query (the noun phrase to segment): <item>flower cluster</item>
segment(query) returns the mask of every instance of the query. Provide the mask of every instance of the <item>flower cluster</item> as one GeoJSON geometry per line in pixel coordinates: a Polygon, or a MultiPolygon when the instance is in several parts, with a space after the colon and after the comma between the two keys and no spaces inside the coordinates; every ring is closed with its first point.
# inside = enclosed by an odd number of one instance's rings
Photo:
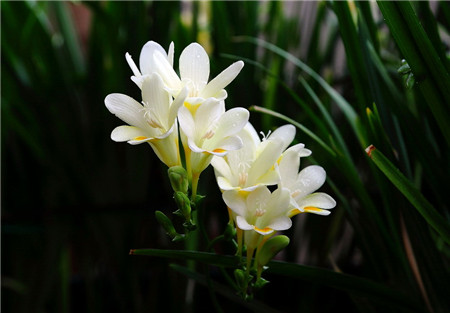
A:
{"type": "MultiPolygon", "coordinates": [[[[245,246],[247,253],[246,273],[243,277],[242,290],[246,292],[252,259],[255,254],[254,266],[259,280],[263,267],[276,253],[290,242],[286,236],[273,236],[276,232],[289,229],[292,224],[291,217],[306,212],[327,216],[336,204],[333,198],[323,192],[315,192],[325,183],[326,173],[321,166],[311,165],[299,171],[301,158],[309,156],[312,152],[300,143],[289,147],[295,136],[295,126],[286,124],[261,138],[249,121],[249,112],[243,108],[225,109],[226,92],[224,88],[234,80],[245,64],[241,61],[235,62],[209,82],[209,58],[204,49],[197,43],[192,43],[183,50],[179,59],[179,76],[173,67],[174,47],[172,42],[167,52],[157,43],[150,41],[142,49],[139,60],[139,69],[127,52],[126,59],[133,73],[132,80],[141,90],[142,98],[139,102],[124,94],[111,94],[106,97],[105,104],[109,111],[128,124],[114,129],[110,137],[116,142],[126,141],[132,145],[148,142],[159,159],[169,167],[169,176],[175,192],[174,197],[179,209],[178,214],[186,218],[186,229],[193,230],[195,225],[190,218],[191,207],[187,192],[189,184],[192,194],[191,200],[195,199],[199,177],[202,171],[212,164],[223,199],[228,208],[230,223],[236,230],[238,246],[236,254],[241,255],[245,246]]],[[[175,239],[182,238],[174,229],[171,223],[162,212],[158,212],[157,219],[175,239]]]]}
{"type": "Polygon", "coordinates": [[[193,43],[186,47],[181,54],[179,62],[179,77],[173,68],[174,44],[171,44],[167,53],[158,43],[151,41],[143,46],[140,56],[138,68],[129,54],[126,54],[126,59],[134,75],[131,78],[142,91],[141,103],[124,94],[111,94],[106,97],[105,104],[109,111],[128,124],[114,129],[111,135],[112,140],[120,142],[125,141],[131,144],[149,143],[160,160],[169,167],[182,166],[179,144],[180,138],[184,150],[186,167],[195,194],[200,173],[209,165],[213,156],[224,156],[230,151],[242,148],[242,141],[236,134],[248,123],[249,113],[245,108],[235,108],[225,112],[225,101],[227,94],[224,88],[238,75],[244,64],[242,61],[234,63],[208,83],[210,69],[209,58],[204,49],[197,43],[193,43]]]}

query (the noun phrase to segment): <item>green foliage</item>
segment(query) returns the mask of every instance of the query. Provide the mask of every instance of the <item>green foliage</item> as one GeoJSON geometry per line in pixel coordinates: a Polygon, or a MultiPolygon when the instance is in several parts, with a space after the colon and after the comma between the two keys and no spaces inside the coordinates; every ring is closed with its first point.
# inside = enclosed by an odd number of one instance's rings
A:
{"type": "MultiPolygon", "coordinates": [[[[450,88],[448,46],[450,8],[447,2],[343,2],[222,1],[200,2],[155,1],[147,2],[1,2],[2,218],[2,307],[5,312],[162,312],[199,311],[202,306],[226,312],[241,308],[262,312],[332,312],[339,306],[351,312],[449,312],[450,306],[447,294],[450,289],[448,178],[450,174],[450,88]],[[132,73],[124,58],[128,51],[137,63],[142,45],[151,39],[166,47],[175,42],[175,64],[183,47],[196,40],[210,50],[212,78],[234,59],[244,59],[246,66],[228,89],[227,107],[252,107],[250,122],[265,132],[282,124],[292,123],[299,129],[296,138],[314,153],[301,161],[320,164],[328,172],[325,190],[339,202],[329,217],[299,215],[293,219],[295,224],[286,234],[291,242],[263,274],[270,281],[248,303],[237,297],[233,269],[244,262],[234,255],[236,244],[233,231],[228,225],[228,214],[210,169],[201,178],[198,194],[208,195],[200,206],[194,198],[198,230],[190,233],[196,245],[186,247],[205,252],[183,250],[182,242],[172,242],[163,232],[170,230],[174,239],[184,226],[168,220],[166,214],[178,210],[186,221],[190,220],[190,205],[172,201],[173,190],[165,170],[149,147],[113,143],[109,133],[120,122],[105,109],[104,96],[115,91],[139,98],[138,88],[128,79],[132,73]],[[372,144],[378,148],[369,159],[363,149],[372,144]],[[128,256],[129,248],[152,248],[132,250],[132,254],[147,254],[153,257],[128,256]],[[166,225],[165,230],[156,222],[155,212],[166,225]]],[[[184,195],[186,187],[181,181],[178,187],[184,195]]]]}

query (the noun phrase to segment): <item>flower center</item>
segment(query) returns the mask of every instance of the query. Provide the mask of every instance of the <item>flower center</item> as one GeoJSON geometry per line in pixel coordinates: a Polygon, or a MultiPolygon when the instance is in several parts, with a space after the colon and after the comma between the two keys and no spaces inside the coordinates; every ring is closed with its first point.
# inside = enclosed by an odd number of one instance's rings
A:
{"type": "Polygon", "coordinates": [[[153,128],[157,128],[163,131],[164,133],[165,129],[163,125],[163,124],[159,118],[155,113],[153,108],[149,107],[148,103],[144,102],[143,101],[144,106],[143,110],[145,111],[144,113],[144,117],[149,125],[153,128]]]}
{"type": "Polygon", "coordinates": [[[266,212],[266,210],[265,209],[257,208],[255,211],[255,216],[258,217],[259,217],[263,216],[266,212]]]}
{"type": "Polygon", "coordinates": [[[294,198],[298,196],[299,194],[300,196],[301,190],[297,189],[295,190],[291,193],[291,197],[294,198]]]}
{"type": "Polygon", "coordinates": [[[214,131],[210,129],[210,130],[207,131],[202,137],[202,139],[210,139],[214,136],[215,132],[214,131]]]}

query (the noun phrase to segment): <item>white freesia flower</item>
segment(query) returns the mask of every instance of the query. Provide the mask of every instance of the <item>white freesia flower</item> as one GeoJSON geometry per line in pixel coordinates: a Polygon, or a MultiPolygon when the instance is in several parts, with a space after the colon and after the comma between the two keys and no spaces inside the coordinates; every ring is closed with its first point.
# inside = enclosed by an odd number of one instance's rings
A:
{"type": "Polygon", "coordinates": [[[148,41],[143,47],[140,54],[139,63],[140,71],[129,53],[126,53],[126,59],[134,75],[130,78],[142,89],[142,83],[145,77],[152,74],[156,71],[156,67],[154,57],[156,51],[172,66],[173,66],[174,46],[172,41],[170,45],[167,54],[160,44],[153,41],[148,41]]]}
{"type": "Polygon", "coordinates": [[[266,186],[260,186],[247,194],[237,190],[228,190],[223,193],[223,200],[227,205],[236,215],[236,223],[239,228],[245,231],[244,238],[248,247],[255,248],[261,235],[263,236],[271,234],[277,231],[285,230],[290,228],[292,224],[291,220],[287,215],[289,208],[289,203],[290,199],[289,190],[285,188],[279,188],[272,193],[266,186]]]}
{"type": "Polygon", "coordinates": [[[326,193],[318,192],[314,192],[324,184],[326,177],[326,172],[322,167],[315,165],[308,166],[298,173],[298,171],[300,164],[300,157],[299,152],[294,149],[286,151],[280,163],[279,162],[279,167],[281,178],[280,186],[289,189],[290,193],[290,208],[287,216],[293,216],[300,213],[307,212],[322,215],[326,215],[330,214],[329,209],[335,208],[336,204],[334,199],[326,193]]]}
{"type": "Polygon", "coordinates": [[[181,52],[179,63],[180,76],[177,75],[170,60],[160,49],[155,49],[153,54],[154,60],[153,60],[158,72],[173,95],[177,95],[181,91],[183,87],[187,86],[188,90],[188,97],[185,102],[185,106],[194,114],[197,108],[205,99],[212,98],[220,101],[226,98],[227,94],[224,88],[234,80],[244,66],[242,61],[235,62],[209,82],[210,66],[209,58],[203,47],[197,43],[192,43],[181,52]]]}
{"type": "Polygon", "coordinates": [[[120,126],[114,129],[111,134],[112,141],[121,142],[126,141],[133,145],[145,142],[149,143],[160,160],[170,167],[177,165],[181,165],[178,140],[177,113],[187,95],[187,91],[185,88],[174,101],[167,91],[164,90],[161,78],[156,73],[145,77],[142,81],[142,104],[127,95],[121,94],[110,94],[105,99],[105,104],[109,111],[114,114],[129,125],[120,126]]]}
{"type": "Polygon", "coordinates": [[[198,109],[195,115],[188,109],[184,106],[180,108],[178,115],[180,126],[182,133],[183,144],[185,147],[187,165],[193,176],[198,175],[210,164],[211,159],[214,155],[219,156],[224,156],[230,151],[242,148],[242,140],[236,135],[245,125],[248,121],[249,117],[249,111],[243,108],[234,108],[225,112],[225,106],[223,101],[219,101],[212,99],[208,99],[198,109]]]}
{"type": "MultiPolygon", "coordinates": [[[[280,161],[283,152],[293,140],[295,136],[295,127],[292,125],[285,125],[277,129],[266,137],[261,141],[258,135],[252,125],[249,122],[239,134],[243,142],[243,147],[239,150],[228,153],[225,157],[221,158],[214,157],[211,163],[215,170],[216,177],[219,187],[223,190],[229,190],[236,189],[245,191],[249,191],[253,190],[260,185],[274,185],[280,182],[280,177],[277,168],[277,161],[280,161]]],[[[297,145],[289,149],[298,148],[304,148],[302,146],[297,145]]]]}

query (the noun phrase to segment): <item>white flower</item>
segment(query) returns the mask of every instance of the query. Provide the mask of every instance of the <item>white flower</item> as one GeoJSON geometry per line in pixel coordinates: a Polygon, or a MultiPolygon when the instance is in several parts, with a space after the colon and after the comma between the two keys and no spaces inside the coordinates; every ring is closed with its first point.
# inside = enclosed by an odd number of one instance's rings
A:
{"type": "Polygon", "coordinates": [[[290,202],[289,190],[284,188],[279,188],[272,193],[266,186],[260,186],[247,194],[237,190],[228,190],[223,193],[223,200],[227,205],[236,215],[236,223],[239,228],[245,231],[244,237],[247,245],[251,248],[255,248],[259,237],[271,234],[276,231],[282,231],[290,228],[292,224],[291,219],[286,215],[289,208],[289,200],[290,202]]]}
{"type": "Polygon", "coordinates": [[[249,111],[243,108],[234,108],[225,112],[225,106],[223,101],[218,101],[214,99],[208,99],[199,107],[194,116],[190,110],[183,106],[179,109],[178,117],[182,134],[183,143],[185,147],[187,162],[190,162],[191,171],[193,175],[201,173],[209,164],[213,155],[222,156],[226,155],[228,151],[240,149],[242,146],[242,141],[236,134],[241,130],[248,121],[249,117],[249,111]]]}
{"type": "Polygon", "coordinates": [[[219,100],[223,100],[228,96],[224,89],[228,84],[232,82],[242,69],[245,64],[241,61],[235,62],[213,79],[208,82],[210,71],[210,64],[208,55],[202,46],[197,43],[192,43],[181,52],[179,63],[180,76],[177,75],[169,58],[159,49],[154,49],[154,64],[158,72],[173,95],[177,95],[181,91],[183,87],[187,86],[188,90],[188,97],[185,102],[185,106],[194,114],[197,108],[205,99],[212,98],[219,100]]]}
{"type": "Polygon", "coordinates": [[[216,177],[219,187],[223,190],[230,190],[235,189],[247,191],[253,190],[260,185],[275,185],[281,180],[277,168],[277,161],[279,161],[283,152],[295,137],[295,127],[292,125],[285,125],[277,129],[266,137],[261,141],[258,135],[252,125],[249,122],[239,134],[243,142],[243,146],[240,150],[232,151],[222,158],[214,157],[211,163],[215,170],[216,177]]]}
{"type": "Polygon", "coordinates": [[[165,50],[159,44],[153,41],[148,41],[143,47],[140,54],[139,63],[140,71],[132,59],[131,55],[128,53],[126,53],[126,59],[134,75],[130,78],[142,89],[142,83],[145,77],[152,74],[156,72],[156,67],[154,57],[155,52],[158,51],[166,60],[173,67],[174,45],[172,41],[166,54],[165,50]]]}
{"type": "Polygon", "coordinates": [[[279,164],[279,169],[281,177],[280,187],[287,188],[290,192],[290,209],[287,216],[292,216],[300,213],[307,212],[322,215],[327,215],[331,213],[328,210],[335,207],[336,203],[334,199],[326,193],[319,192],[313,193],[322,186],[326,178],[326,172],[322,167],[315,165],[308,166],[298,173],[301,152],[295,149],[289,149],[284,155],[279,164]]]}
{"type": "Polygon", "coordinates": [[[120,142],[127,141],[132,145],[148,142],[162,162],[170,167],[181,164],[179,151],[178,134],[178,130],[176,120],[178,110],[182,105],[187,94],[187,90],[183,90],[173,102],[172,97],[164,90],[162,80],[157,74],[149,75],[142,79],[142,105],[128,95],[120,94],[110,94],[105,99],[105,104],[109,111],[114,114],[129,125],[120,126],[114,129],[111,134],[112,141],[120,142]]]}

